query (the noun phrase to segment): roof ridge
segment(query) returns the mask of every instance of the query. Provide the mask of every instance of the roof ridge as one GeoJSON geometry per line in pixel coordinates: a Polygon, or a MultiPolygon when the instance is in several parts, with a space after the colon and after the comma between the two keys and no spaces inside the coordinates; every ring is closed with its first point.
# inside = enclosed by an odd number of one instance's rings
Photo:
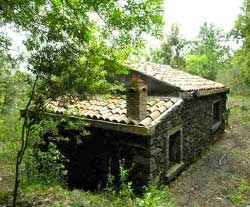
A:
{"type": "Polygon", "coordinates": [[[180,90],[184,91],[201,90],[205,90],[216,89],[225,88],[225,85],[216,81],[205,78],[188,72],[180,69],[175,69],[168,65],[161,64],[145,61],[140,61],[142,62],[134,63],[135,64],[129,63],[128,67],[129,66],[133,68],[132,69],[139,72],[143,74],[164,82],[169,85],[180,88],[180,90]]]}

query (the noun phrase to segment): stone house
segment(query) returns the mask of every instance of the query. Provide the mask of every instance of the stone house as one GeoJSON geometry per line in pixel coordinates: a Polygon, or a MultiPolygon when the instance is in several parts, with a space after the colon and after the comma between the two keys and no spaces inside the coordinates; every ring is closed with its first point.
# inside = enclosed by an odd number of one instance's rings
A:
{"type": "MultiPolygon", "coordinates": [[[[226,104],[228,89],[222,84],[193,75],[179,70],[173,69],[169,66],[146,62],[128,65],[131,69],[129,76],[119,77],[116,78],[127,85],[127,94],[123,96],[113,96],[109,97],[97,96],[81,101],[75,101],[67,105],[67,115],[88,122],[90,134],[80,142],[72,138],[69,143],[61,147],[61,152],[70,159],[68,181],[75,187],[95,188],[99,186],[104,186],[108,173],[117,174],[120,160],[125,160],[125,164],[130,170],[130,175],[135,186],[144,184],[152,176],[160,176],[161,180],[170,181],[187,166],[200,156],[202,151],[215,141],[223,132],[226,119],[226,104]]],[[[49,106],[50,111],[57,114],[64,113],[66,110],[63,106],[59,106],[57,102],[52,102],[49,106]]]]}

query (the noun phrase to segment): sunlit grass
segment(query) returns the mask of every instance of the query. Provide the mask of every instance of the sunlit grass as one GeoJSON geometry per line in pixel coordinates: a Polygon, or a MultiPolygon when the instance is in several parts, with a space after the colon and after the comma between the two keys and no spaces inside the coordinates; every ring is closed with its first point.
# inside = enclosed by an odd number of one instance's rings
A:
{"type": "Polygon", "coordinates": [[[245,206],[250,205],[250,180],[244,179],[234,178],[231,185],[233,185],[234,189],[230,195],[229,196],[230,201],[235,205],[233,206],[245,206]]]}

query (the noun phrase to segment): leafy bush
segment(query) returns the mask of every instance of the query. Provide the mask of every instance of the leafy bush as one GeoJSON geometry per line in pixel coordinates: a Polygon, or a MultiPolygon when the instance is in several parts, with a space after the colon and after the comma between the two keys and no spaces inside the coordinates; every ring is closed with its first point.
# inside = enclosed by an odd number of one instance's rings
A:
{"type": "MultiPolygon", "coordinates": [[[[32,133],[30,139],[31,143],[27,151],[25,161],[25,165],[26,179],[29,184],[33,183],[48,184],[58,184],[63,183],[63,179],[66,173],[64,166],[64,158],[61,154],[57,148],[56,144],[50,141],[45,141],[44,137],[44,133],[50,131],[51,134],[57,136],[56,123],[52,120],[44,120],[33,126],[32,133]]],[[[59,139],[61,137],[56,137],[59,139]]]]}
{"type": "Polygon", "coordinates": [[[34,147],[33,149],[29,149],[27,153],[28,155],[25,163],[27,176],[29,183],[35,182],[44,183],[42,184],[62,183],[63,181],[64,175],[66,171],[65,171],[63,162],[63,158],[59,151],[58,150],[55,144],[51,143],[49,143],[47,147],[46,151],[42,151],[39,147],[34,147]]]}

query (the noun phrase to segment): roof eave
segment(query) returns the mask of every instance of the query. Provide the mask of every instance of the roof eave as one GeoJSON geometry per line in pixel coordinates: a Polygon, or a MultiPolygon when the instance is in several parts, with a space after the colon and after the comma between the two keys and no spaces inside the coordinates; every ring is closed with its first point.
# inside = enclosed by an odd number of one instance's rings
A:
{"type": "Polygon", "coordinates": [[[197,90],[193,89],[195,90],[181,90],[180,93],[180,97],[185,98],[183,99],[187,98],[190,98],[195,96],[196,97],[200,97],[212,95],[222,93],[228,93],[230,92],[230,88],[226,87],[222,87],[224,88],[207,89],[197,90]]]}
{"type": "Polygon", "coordinates": [[[211,95],[221,93],[228,93],[230,92],[230,88],[226,87],[222,88],[213,89],[205,90],[201,90],[197,91],[196,95],[199,97],[211,95]]]}
{"type": "Polygon", "coordinates": [[[121,123],[110,122],[101,120],[85,119],[85,120],[89,122],[91,126],[99,128],[107,129],[108,130],[112,130],[120,132],[135,134],[139,135],[148,136],[153,135],[154,133],[154,128],[152,127],[146,127],[142,126],[125,124],[121,123]]]}
{"type": "Polygon", "coordinates": [[[90,126],[98,128],[102,128],[104,129],[127,133],[140,135],[144,136],[148,136],[153,135],[155,130],[154,127],[149,126],[149,127],[134,125],[120,123],[110,122],[102,120],[89,119],[84,117],[75,116],[49,112],[43,112],[43,113],[48,115],[53,116],[65,117],[74,119],[81,120],[84,122],[87,122],[89,125],[90,126]]]}

